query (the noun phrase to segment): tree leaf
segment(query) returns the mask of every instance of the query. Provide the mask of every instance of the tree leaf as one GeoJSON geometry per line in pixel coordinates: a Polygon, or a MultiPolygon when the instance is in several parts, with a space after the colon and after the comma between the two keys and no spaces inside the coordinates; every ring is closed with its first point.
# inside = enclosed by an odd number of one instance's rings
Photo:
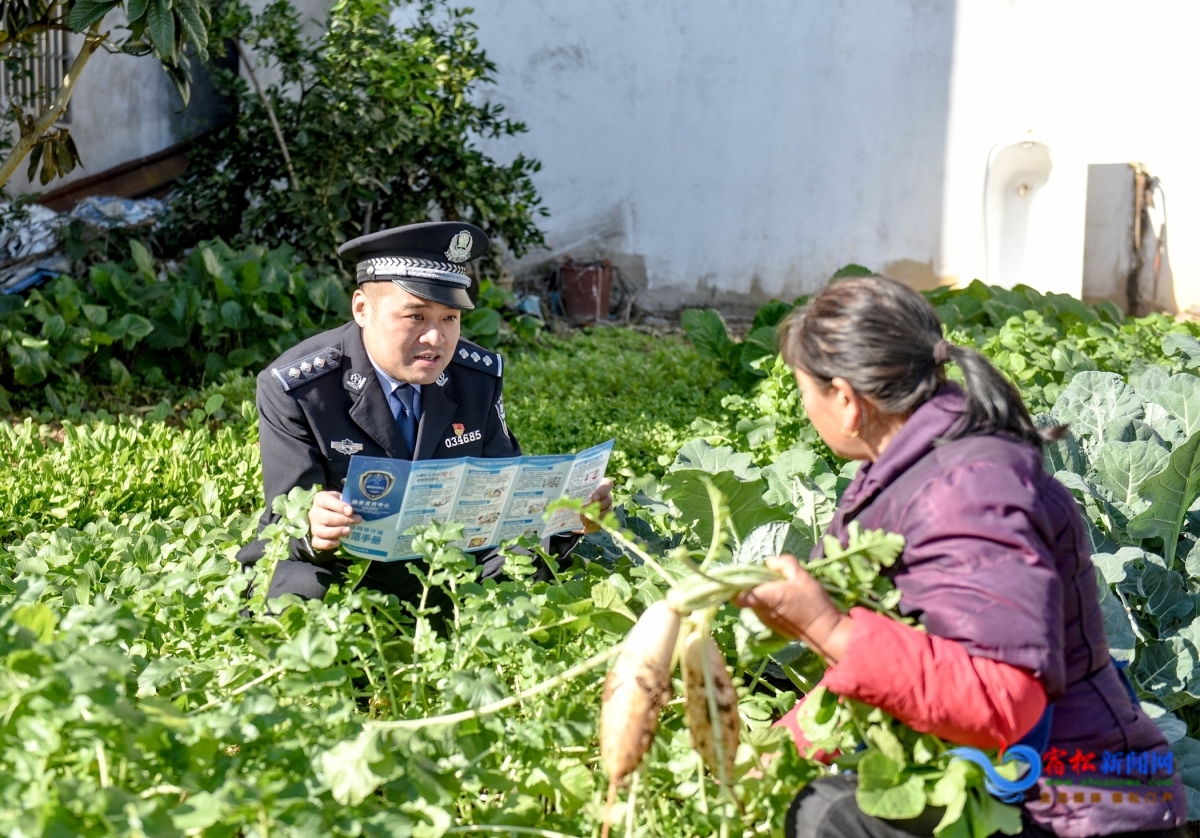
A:
{"type": "Polygon", "coordinates": [[[200,60],[207,60],[208,54],[207,46],[208,42],[207,9],[201,6],[194,0],[177,0],[175,11],[178,17],[181,28],[186,38],[194,47],[200,60]]]}
{"type": "Polygon", "coordinates": [[[158,57],[165,63],[175,64],[175,19],[171,9],[171,0],[148,0],[147,17],[147,30],[158,57]]]}
{"type": "Polygon", "coordinates": [[[127,19],[130,23],[134,23],[143,17],[147,10],[149,0],[128,0],[126,7],[126,13],[127,19]]]}
{"type": "Polygon", "coordinates": [[[102,19],[119,4],[119,0],[80,0],[72,6],[67,18],[67,24],[74,32],[82,32],[98,21],[102,19]]]}

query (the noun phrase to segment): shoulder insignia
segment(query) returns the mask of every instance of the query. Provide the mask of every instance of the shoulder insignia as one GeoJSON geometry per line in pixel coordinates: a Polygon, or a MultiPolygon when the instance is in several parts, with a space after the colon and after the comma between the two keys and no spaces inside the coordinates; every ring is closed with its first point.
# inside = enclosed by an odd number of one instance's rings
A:
{"type": "Polygon", "coordinates": [[[503,363],[502,355],[487,350],[465,339],[459,341],[452,358],[453,362],[483,372],[499,377],[502,375],[503,363]]]}
{"type": "Polygon", "coordinates": [[[271,373],[281,385],[285,392],[307,383],[331,371],[339,368],[342,356],[340,349],[332,347],[325,347],[317,352],[301,358],[295,359],[290,363],[272,368],[271,373]]]}

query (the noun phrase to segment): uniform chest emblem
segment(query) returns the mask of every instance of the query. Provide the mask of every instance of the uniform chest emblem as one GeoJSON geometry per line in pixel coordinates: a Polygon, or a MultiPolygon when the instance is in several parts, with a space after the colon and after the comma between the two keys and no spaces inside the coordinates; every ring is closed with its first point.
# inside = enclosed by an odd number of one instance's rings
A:
{"type": "Polygon", "coordinates": [[[360,392],[366,383],[365,377],[358,373],[354,373],[349,376],[347,383],[350,389],[357,393],[360,392]]]}
{"type": "Polygon", "coordinates": [[[360,478],[359,490],[369,500],[378,500],[387,494],[394,484],[394,478],[390,473],[382,471],[367,471],[360,478]]]}
{"type": "Polygon", "coordinates": [[[350,456],[363,450],[363,444],[355,442],[349,439],[331,442],[331,448],[336,451],[346,456],[350,456]]]}
{"type": "Polygon", "coordinates": [[[439,376],[435,383],[440,387],[444,387],[449,380],[448,376],[443,372],[439,376]]]}
{"type": "Polygon", "coordinates": [[[465,425],[458,423],[453,423],[451,427],[454,433],[454,436],[446,438],[444,442],[445,447],[450,448],[480,440],[483,437],[481,431],[476,430],[466,431],[465,425]]]}

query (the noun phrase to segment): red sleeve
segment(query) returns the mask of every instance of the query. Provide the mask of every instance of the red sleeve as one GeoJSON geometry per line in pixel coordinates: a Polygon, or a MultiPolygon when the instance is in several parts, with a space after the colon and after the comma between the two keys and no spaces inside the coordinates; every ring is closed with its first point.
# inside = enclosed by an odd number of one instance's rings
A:
{"type": "Polygon", "coordinates": [[[950,742],[987,749],[1003,748],[1016,742],[1037,724],[1048,703],[1041,682],[1027,671],[1007,664],[969,655],[961,643],[925,633],[863,608],[852,609],[854,628],[844,657],[827,671],[822,682],[830,691],[877,707],[916,730],[932,734],[950,742]]]}

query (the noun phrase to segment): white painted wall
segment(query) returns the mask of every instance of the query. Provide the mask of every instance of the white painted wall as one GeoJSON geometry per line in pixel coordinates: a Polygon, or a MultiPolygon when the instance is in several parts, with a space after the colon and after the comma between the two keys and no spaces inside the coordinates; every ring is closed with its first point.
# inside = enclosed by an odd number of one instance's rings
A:
{"type": "Polygon", "coordinates": [[[853,260],[920,285],[986,276],[982,215],[985,168],[992,146],[1031,136],[1050,145],[1054,171],[1033,201],[1026,247],[1027,282],[1045,290],[1081,292],[1087,164],[1140,161],[1163,180],[1169,202],[1170,260],[1181,307],[1200,302],[1200,162],[1193,139],[1195,85],[1200,76],[1200,52],[1193,43],[1200,6],[1176,0],[1092,0],[848,0],[836,4],[817,0],[694,0],[688,3],[567,0],[481,0],[476,5],[481,41],[498,65],[498,87],[487,95],[530,126],[530,133],[495,149],[505,155],[523,151],[544,161],[537,183],[552,214],[545,224],[552,251],[524,259],[518,270],[552,254],[608,255],[649,284],[642,301],[667,305],[717,298],[732,302],[815,290],[838,266],[853,260]]]}
{"type": "MultiPolygon", "coordinates": [[[[530,126],[529,133],[488,146],[501,159],[523,152],[544,163],[535,179],[551,215],[544,223],[550,248],[513,265],[520,272],[567,252],[580,259],[607,255],[643,286],[641,305],[669,307],[713,301],[752,304],[772,296],[787,298],[816,289],[841,265],[856,261],[919,286],[987,276],[983,215],[985,166],[994,145],[1032,137],[1049,145],[1053,172],[1031,202],[1024,279],[1039,289],[1081,293],[1088,165],[1139,161],[1163,181],[1169,204],[1169,261],[1180,308],[1200,304],[1200,158],[1195,149],[1194,89],[1200,77],[1200,51],[1193,45],[1200,5],[1180,0],[798,0],[476,0],[479,38],[497,65],[498,84],[484,94],[530,126]]],[[[179,103],[166,77],[152,60],[99,54],[81,82],[73,126],[86,166],[81,177],[178,142],[195,123],[176,114],[179,103]]],[[[329,0],[300,0],[305,19],[318,19],[329,0]]]]}
{"type": "Polygon", "coordinates": [[[1199,124],[1195,104],[1200,58],[1193,35],[1200,23],[1200,5],[1176,0],[1144,0],[1134,3],[1111,0],[961,0],[956,19],[954,68],[947,144],[942,246],[938,267],[942,276],[967,279],[984,274],[983,237],[979,216],[985,164],[990,148],[998,141],[1030,135],[1050,146],[1053,162],[1052,175],[1033,201],[1027,245],[1026,282],[1040,289],[1080,294],[1082,284],[1087,165],[1139,161],[1163,182],[1168,204],[1169,254],[1179,308],[1200,303],[1200,159],[1194,137],[1199,124]]]}
{"type": "Polygon", "coordinates": [[[475,4],[481,42],[498,66],[498,86],[487,94],[531,129],[497,150],[500,154],[530,153],[545,165],[536,181],[552,215],[544,224],[553,254],[607,255],[650,285],[640,302],[667,306],[710,299],[790,298],[813,288],[851,260],[921,278],[940,256],[943,169],[954,28],[954,3],[935,0],[704,0],[647,3],[634,0],[486,0],[475,4]]]}

